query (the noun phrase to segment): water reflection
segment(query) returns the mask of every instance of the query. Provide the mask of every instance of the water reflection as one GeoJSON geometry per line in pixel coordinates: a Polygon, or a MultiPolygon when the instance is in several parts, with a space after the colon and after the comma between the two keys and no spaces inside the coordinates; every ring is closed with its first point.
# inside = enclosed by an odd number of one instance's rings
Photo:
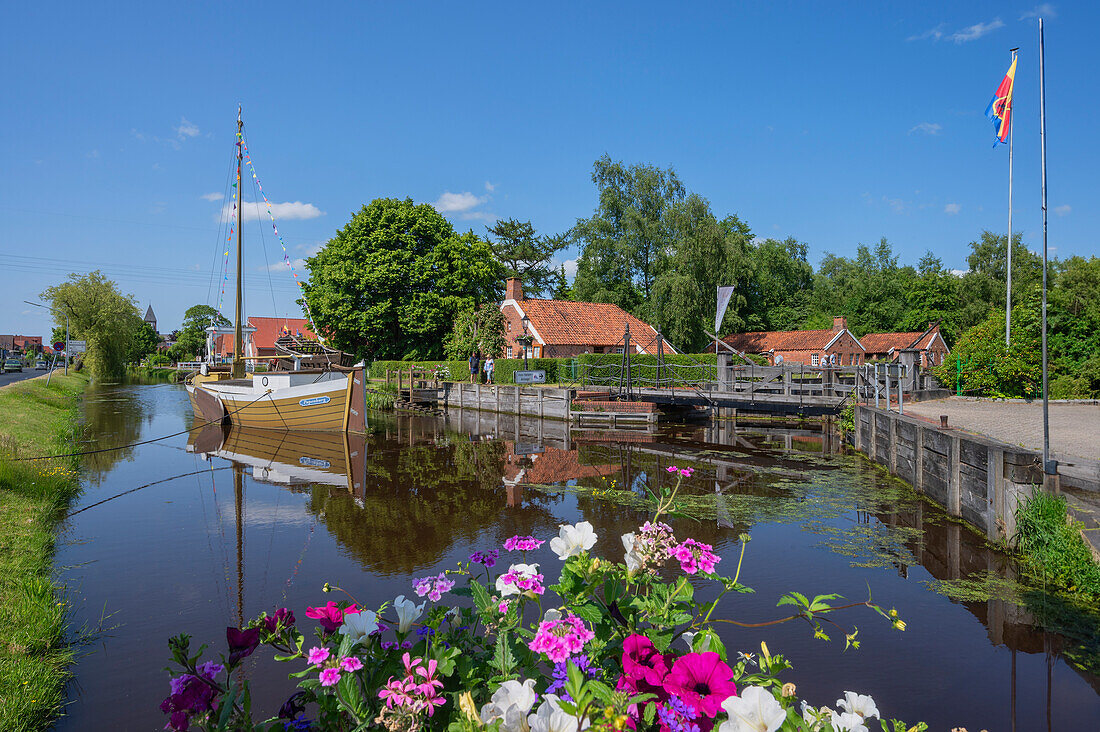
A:
{"type": "MultiPolygon", "coordinates": [[[[92,383],[86,392],[82,402],[81,423],[84,435],[98,447],[128,445],[138,441],[143,426],[150,417],[146,402],[148,395],[126,383],[92,383]]],[[[86,479],[97,486],[119,461],[133,459],[136,447],[125,447],[121,449],[96,453],[85,456],[83,462],[86,479]]]]}
{"type": "MultiPolygon", "coordinates": [[[[107,496],[121,496],[73,517],[58,563],[74,567],[66,578],[79,594],[77,623],[115,612],[118,628],[78,664],[75,702],[61,728],[156,728],[164,724],[155,704],[165,690],[163,639],[183,631],[218,649],[227,623],[284,604],[298,609],[321,600],[317,589],[328,580],[349,588],[365,604],[377,604],[409,591],[409,578],[450,568],[473,550],[498,546],[514,532],[550,536],[561,522],[588,519],[602,539],[596,548],[619,560],[618,535],[634,528],[644,515],[642,491],[671,479],[665,469],[672,463],[697,469],[684,488],[697,519],[675,527],[715,546],[726,562],[737,562],[739,532],[753,530],[744,578],[758,593],[739,597],[730,612],[747,621],[775,617],[775,597],[792,589],[843,593],[856,600],[872,586],[877,598],[902,610],[911,627],[902,635],[857,617],[865,648],[856,654],[810,640],[795,626],[727,638],[728,647],[752,651],[762,638],[798,661],[794,682],[815,703],[831,703],[846,687],[868,691],[892,714],[931,721],[933,728],[1041,728],[1049,712],[1054,724],[1074,724],[1100,714],[1095,678],[1071,667],[1096,628],[1085,623],[1065,637],[1038,631],[1057,607],[995,599],[955,603],[927,590],[921,581],[965,577],[981,570],[1012,578],[1013,568],[1003,555],[873,466],[843,454],[843,448],[814,426],[746,423],[671,427],[648,433],[576,430],[563,423],[467,411],[451,413],[443,419],[373,415],[371,433],[365,436],[210,428],[130,451],[124,460],[90,464],[91,481],[77,509],[107,496]],[[125,490],[173,475],[182,477],[132,494],[125,490]]],[[[176,386],[107,389],[88,406],[105,446],[117,444],[122,430],[141,440],[185,429],[192,423],[187,400],[176,386]]],[[[265,710],[289,693],[286,667],[255,660],[248,673],[264,695],[255,700],[265,710]]],[[[533,558],[554,573],[559,560],[545,548],[533,558]]]]}

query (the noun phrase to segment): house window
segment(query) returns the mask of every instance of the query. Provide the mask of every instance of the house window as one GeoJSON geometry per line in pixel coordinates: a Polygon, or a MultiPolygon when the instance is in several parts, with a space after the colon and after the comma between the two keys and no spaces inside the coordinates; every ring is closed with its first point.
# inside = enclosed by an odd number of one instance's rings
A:
{"type": "Polygon", "coordinates": [[[506,347],[506,358],[511,359],[513,356],[513,350],[511,346],[506,347]]]}
{"type": "Polygon", "coordinates": [[[614,349],[614,353],[618,354],[622,354],[623,352],[623,347],[617,347],[614,349]]]}
{"type": "Polygon", "coordinates": [[[820,358],[819,354],[815,353],[811,355],[811,365],[816,367],[820,365],[820,358]]]}

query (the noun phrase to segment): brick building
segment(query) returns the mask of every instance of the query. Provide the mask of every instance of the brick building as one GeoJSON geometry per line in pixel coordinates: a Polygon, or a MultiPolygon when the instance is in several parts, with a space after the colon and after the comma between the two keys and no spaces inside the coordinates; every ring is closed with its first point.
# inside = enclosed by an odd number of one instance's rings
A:
{"type": "MultiPolygon", "coordinates": [[[[310,330],[308,321],[303,318],[285,318],[252,316],[247,319],[247,325],[256,329],[252,334],[252,341],[255,352],[245,354],[261,358],[272,358],[276,356],[275,341],[285,333],[314,340],[318,337],[310,330]]],[[[234,346],[234,335],[221,335],[216,338],[216,352],[219,359],[223,359],[232,355],[234,346]]]]}
{"type": "MultiPolygon", "coordinates": [[[[658,335],[655,329],[613,304],[576,302],[559,300],[529,299],[524,296],[521,281],[515,277],[507,281],[506,296],[500,307],[505,319],[507,346],[503,355],[507,358],[522,357],[523,349],[514,339],[524,334],[523,316],[528,318],[527,332],[533,339],[527,354],[531,357],[565,357],[588,353],[619,353],[623,347],[625,327],[629,324],[631,339],[631,353],[657,354],[658,335]]],[[[678,353],[668,341],[664,340],[663,350],[667,354],[678,353]]]]}
{"type": "Polygon", "coordinates": [[[896,361],[901,350],[915,349],[920,351],[920,366],[925,369],[940,365],[948,354],[949,350],[941,334],[938,322],[930,325],[928,329],[922,332],[874,333],[864,335],[860,340],[866,351],[866,359],[896,361]]]}
{"type": "MultiPolygon", "coordinates": [[[[721,338],[722,342],[739,352],[766,356],[772,366],[778,363],[799,364],[815,367],[829,365],[847,365],[864,363],[865,351],[860,341],[847,328],[845,317],[835,317],[832,329],[820,330],[754,332],[731,334],[721,338]]],[[[706,351],[714,353],[714,343],[706,351]]]]}
{"type": "Polygon", "coordinates": [[[4,335],[0,335],[0,349],[7,353],[15,352],[26,353],[42,353],[43,349],[42,336],[4,335]]]}

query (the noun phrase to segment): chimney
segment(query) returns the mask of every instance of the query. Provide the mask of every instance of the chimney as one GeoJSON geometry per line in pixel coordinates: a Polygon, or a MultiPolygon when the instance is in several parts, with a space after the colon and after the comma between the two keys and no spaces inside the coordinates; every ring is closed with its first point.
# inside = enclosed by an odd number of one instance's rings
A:
{"type": "Polygon", "coordinates": [[[832,329],[835,333],[846,329],[847,325],[845,317],[833,317],[833,327],[832,329]]]}
{"type": "Polygon", "coordinates": [[[524,295],[520,278],[508,278],[506,285],[506,299],[520,301],[524,300],[524,295]]]}

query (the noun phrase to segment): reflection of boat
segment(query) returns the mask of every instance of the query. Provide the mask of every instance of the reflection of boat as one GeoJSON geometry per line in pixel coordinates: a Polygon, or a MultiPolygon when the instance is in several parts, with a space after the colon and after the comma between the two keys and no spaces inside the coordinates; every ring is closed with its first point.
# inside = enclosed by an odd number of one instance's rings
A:
{"type": "Polygon", "coordinates": [[[362,496],[366,469],[366,443],[364,435],[350,434],[265,430],[210,425],[191,433],[186,451],[209,457],[214,456],[252,467],[253,478],[258,481],[286,485],[322,484],[347,488],[358,498],[362,496]]]}
{"type": "MultiPolygon", "coordinates": [[[[236,177],[233,207],[236,213],[236,295],[235,318],[232,330],[213,327],[207,328],[210,344],[214,335],[231,332],[235,338],[231,371],[213,371],[204,366],[202,372],[189,377],[186,387],[194,412],[209,422],[229,421],[240,426],[288,430],[363,432],[366,428],[365,368],[342,368],[338,366],[316,370],[246,374],[245,332],[255,329],[243,327],[242,250],[243,198],[242,169],[245,147],[240,108],[237,123],[236,177]]],[[[323,357],[327,362],[337,352],[325,347],[309,350],[304,343],[287,344],[282,351],[293,356],[295,365],[300,365],[302,358],[309,356],[323,357]]],[[[208,359],[212,357],[213,348],[208,345],[208,359]]]]}

